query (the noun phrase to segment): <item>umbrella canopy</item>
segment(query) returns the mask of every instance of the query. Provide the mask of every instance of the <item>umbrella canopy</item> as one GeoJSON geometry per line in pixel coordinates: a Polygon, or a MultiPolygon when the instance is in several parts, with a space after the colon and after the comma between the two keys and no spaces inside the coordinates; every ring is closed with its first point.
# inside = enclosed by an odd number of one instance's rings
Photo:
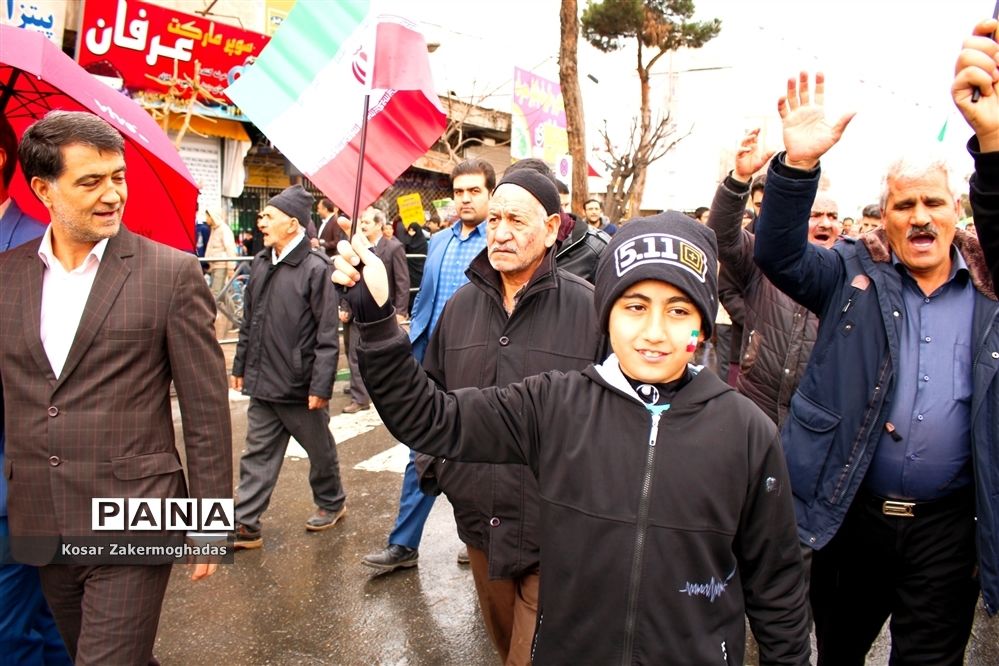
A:
{"type": "MultiPolygon", "coordinates": [[[[51,110],[90,111],[116,127],[126,139],[125,155],[129,195],[122,222],[132,231],[177,248],[190,251],[194,246],[198,188],[171,141],[146,111],[129,98],[94,78],[40,33],[0,24],[0,112],[7,117],[18,136],[33,122],[51,110]]],[[[22,176],[16,174],[10,188],[17,202],[30,214],[44,221],[48,219],[48,213],[27,186],[22,176]]]]}

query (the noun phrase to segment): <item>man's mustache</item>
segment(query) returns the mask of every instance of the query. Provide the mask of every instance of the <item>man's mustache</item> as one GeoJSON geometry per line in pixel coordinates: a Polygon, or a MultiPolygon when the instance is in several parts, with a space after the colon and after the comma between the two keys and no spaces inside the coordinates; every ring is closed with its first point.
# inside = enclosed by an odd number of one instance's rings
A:
{"type": "Polygon", "coordinates": [[[939,236],[939,231],[934,224],[930,223],[919,227],[912,227],[907,234],[907,239],[911,239],[917,236],[924,235],[931,235],[935,238],[939,236]]]}

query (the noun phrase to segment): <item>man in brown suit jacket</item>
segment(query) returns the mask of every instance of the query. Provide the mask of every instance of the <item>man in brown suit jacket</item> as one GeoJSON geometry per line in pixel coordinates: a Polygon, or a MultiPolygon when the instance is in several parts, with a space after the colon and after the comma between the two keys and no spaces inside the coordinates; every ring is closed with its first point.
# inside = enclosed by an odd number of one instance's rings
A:
{"type": "MultiPolygon", "coordinates": [[[[111,558],[52,565],[73,541],[106,537],[107,532],[92,532],[91,499],[98,497],[187,497],[189,489],[175,444],[169,387],[174,381],[182,417],[191,498],[232,498],[231,427],[223,356],[213,334],[214,305],[195,258],[132,234],[119,225],[127,196],[123,139],[113,127],[89,113],[52,112],[25,131],[19,151],[25,178],[49,212],[51,222],[45,236],[0,256],[0,378],[6,410],[6,459],[3,472],[9,482],[9,523],[13,558],[40,567],[42,587],[75,664],[145,664],[150,660],[161,606],[170,573],[171,564],[110,565],[111,558]]],[[[211,575],[218,564],[196,563],[192,580],[211,575]]]]}
{"type": "Polygon", "coordinates": [[[331,258],[336,255],[336,247],[339,240],[346,238],[339,225],[337,219],[340,213],[339,209],[329,198],[323,197],[317,205],[317,212],[321,220],[317,233],[317,242],[316,246],[324,252],[331,258]]]}

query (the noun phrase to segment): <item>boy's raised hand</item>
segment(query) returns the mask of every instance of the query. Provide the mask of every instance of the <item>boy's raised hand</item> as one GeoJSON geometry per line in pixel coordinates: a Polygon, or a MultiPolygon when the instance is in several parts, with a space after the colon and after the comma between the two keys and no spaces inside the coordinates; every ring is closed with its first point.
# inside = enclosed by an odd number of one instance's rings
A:
{"type": "Polygon", "coordinates": [[[339,227],[343,232],[345,238],[349,238],[351,227],[351,222],[346,216],[341,215],[337,218],[336,222],[339,227]]]}
{"type": "Polygon", "coordinates": [[[824,106],[824,75],[820,72],[816,73],[814,96],[809,89],[809,77],[807,72],[801,72],[798,81],[790,77],[787,82],[787,94],[778,100],[778,111],[782,120],[784,145],[787,153],[785,163],[789,166],[805,170],[811,170],[818,164],[819,160],[840,138],[843,132],[856,113],[851,112],[843,115],[839,120],[832,124],[826,118],[824,106]]]}
{"type": "Polygon", "coordinates": [[[333,262],[334,270],[332,279],[335,284],[353,288],[361,282],[363,289],[351,289],[346,298],[353,308],[358,305],[366,304],[353,302],[359,296],[358,292],[367,292],[378,308],[387,304],[389,293],[387,274],[383,262],[372,252],[370,243],[362,233],[356,233],[351,244],[342,239],[337,245],[338,253],[333,262]]]}
{"type": "Polygon", "coordinates": [[[979,139],[981,152],[991,152],[999,150],[999,46],[993,38],[999,25],[995,18],[979,22],[975,27],[972,36],[965,40],[955,66],[955,77],[951,90],[954,102],[979,139]],[[975,87],[979,90],[981,96],[976,103],[971,101],[975,87]]]}

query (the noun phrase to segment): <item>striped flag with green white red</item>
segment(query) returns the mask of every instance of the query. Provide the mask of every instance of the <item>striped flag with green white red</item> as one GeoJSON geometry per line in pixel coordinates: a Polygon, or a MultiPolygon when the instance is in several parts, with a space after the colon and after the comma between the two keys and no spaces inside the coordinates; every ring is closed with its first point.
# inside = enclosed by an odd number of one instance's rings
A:
{"type": "Polygon", "coordinates": [[[253,66],[224,91],[287,158],[342,209],[352,211],[360,147],[361,122],[365,95],[370,95],[364,169],[358,210],[370,204],[440,137],[446,127],[446,116],[433,89],[425,39],[412,23],[399,16],[374,13],[368,1],[299,0],[253,66]]]}

